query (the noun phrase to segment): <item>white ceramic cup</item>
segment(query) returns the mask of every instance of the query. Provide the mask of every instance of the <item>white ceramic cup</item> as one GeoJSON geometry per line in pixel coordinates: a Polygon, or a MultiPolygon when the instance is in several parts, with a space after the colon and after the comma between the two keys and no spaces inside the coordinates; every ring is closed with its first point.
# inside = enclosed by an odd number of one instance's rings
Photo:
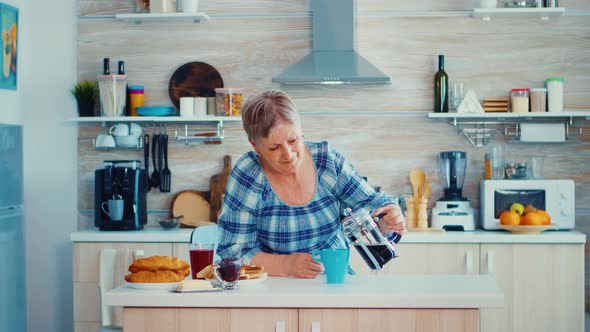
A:
{"type": "Polygon", "coordinates": [[[206,116],[207,114],[207,98],[205,97],[195,97],[194,100],[194,116],[200,117],[201,116],[206,116]]]}
{"type": "Polygon", "coordinates": [[[128,136],[129,134],[129,125],[125,123],[119,123],[110,127],[109,132],[111,135],[118,136],[128,136]]]}
{"type": "Polygon", "coordinates": [[[95,146],[98,148],[106,148],[115,147],[115,141],[113,135],[101,134],[96,137],[95,142],[95,146]]]}
{"type": "Polygon", "coordinates": [[[198,0],[181,0],[181,3],[182,11],[186,13],[194,13],[197,11],[198,5],[198,0]]]}
{"type": "Polygon", "coordinates": [[[119,221],[123,219],[124,211],[124,200],[122,199],[110,199],[112,200],[108,200],[108,202],[104,202],[101,204],[101,208],[105,214],[107,214],[111,220],[115,221],[119,221]],[[108,206],[108,212],[105,208],[105,206],[108,206]]]}
{"type": "Polygon", "coordinates": [[[132,136],[140,136],[142,132],[142,128],[139,124],[135,123],[130,123],[129,126],[129,135],[132,136]]]}
{"type": "Polygon", "coordinates": [[[194,117],[194,98],[192,97],[181,97],[180,100],[180,116],[183,117],[194,117]]]}

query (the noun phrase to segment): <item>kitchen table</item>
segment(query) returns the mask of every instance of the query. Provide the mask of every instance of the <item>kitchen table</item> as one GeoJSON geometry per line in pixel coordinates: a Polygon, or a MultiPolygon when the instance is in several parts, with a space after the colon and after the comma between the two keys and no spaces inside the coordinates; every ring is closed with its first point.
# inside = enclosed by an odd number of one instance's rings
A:
{"type": "Polygon", "coordinates": [[[265,281],[250,285],[244,283],[239,290],[201,293],[176,293],[166,290],[151,290],[135,289],[124,285],[107,292],[104,299],[106,305],[124,307],[123,321],[124,331],[186,331],[191,330],[234,331],[359,331],[382,330],[388,326],[398,331],[480,331],[480,310],[484,308],[501,308],[504,304],[504,296],[493,278],[487,275],[365,275],[348,277],[345,284],[326,284],[323,276],[309,280],[290,278],[270,277],[265,281]]]}

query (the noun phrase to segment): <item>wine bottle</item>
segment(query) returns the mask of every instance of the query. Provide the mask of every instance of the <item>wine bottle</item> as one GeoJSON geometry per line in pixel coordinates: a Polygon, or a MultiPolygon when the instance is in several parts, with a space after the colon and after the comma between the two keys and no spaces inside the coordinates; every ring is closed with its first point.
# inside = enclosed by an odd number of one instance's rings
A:
{"type": "MultiPolygon", "coordinates": [[[[125,116],[129,116],[131,115],[130,104],[130,93],[128,84],[126,84],[126,101],[125,112],[125,116]]],[[[118,75],[125,75],[125,65],[124,61],[120,60],[119,62],[118,60],[118,75]]]]}
{"type": "Polygon", "coordinates": [[[448,76],[444,69],[444,55],[439,55],[439,67],[434,79],[434,112],[448,112],[448,101],[449,97],[448,84],[448,76]]]}
{"type": "Polygon", "coordinates": [[[103,75],[109,75],[110,73],[110,62],[109,58],[104,58],[103,61],[103,75]]]}

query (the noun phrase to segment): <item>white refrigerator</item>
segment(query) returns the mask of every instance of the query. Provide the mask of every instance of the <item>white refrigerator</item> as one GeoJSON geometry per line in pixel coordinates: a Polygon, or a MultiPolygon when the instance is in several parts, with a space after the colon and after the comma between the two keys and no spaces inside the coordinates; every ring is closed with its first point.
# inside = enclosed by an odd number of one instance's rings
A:
{"type": "Polygon", "coordinates": [[[22,126],[0,124],[0,332],[17,331],[26,331],[26,289],[24,231],[23,202],[23,179],[22,126]]]}

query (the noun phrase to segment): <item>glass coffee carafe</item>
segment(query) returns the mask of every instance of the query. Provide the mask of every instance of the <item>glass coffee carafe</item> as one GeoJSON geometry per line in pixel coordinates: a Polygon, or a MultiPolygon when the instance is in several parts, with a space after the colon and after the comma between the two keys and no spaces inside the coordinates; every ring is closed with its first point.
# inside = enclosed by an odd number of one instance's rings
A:
{"type": "Polygon", "coordinates": [[[343,220],[343,232],[349,244],[353,246],[364,260],[371,270],[381,270],[385,264],[393,258],[398,257],[394,244],[401,240],[401,235],[394,233],[395,237],[391,240],[386,239],[380,231],[376,223],[376,219],[372,218],[370,212],[366,209],[362,208],[353,213],[351,209],[347,207],[346,212],[350,215],[343,220]]]}

